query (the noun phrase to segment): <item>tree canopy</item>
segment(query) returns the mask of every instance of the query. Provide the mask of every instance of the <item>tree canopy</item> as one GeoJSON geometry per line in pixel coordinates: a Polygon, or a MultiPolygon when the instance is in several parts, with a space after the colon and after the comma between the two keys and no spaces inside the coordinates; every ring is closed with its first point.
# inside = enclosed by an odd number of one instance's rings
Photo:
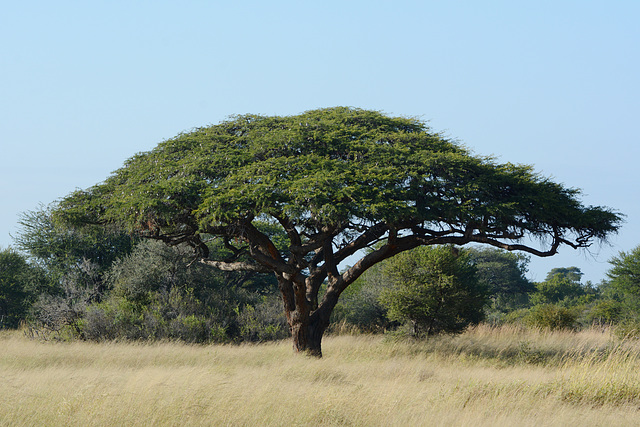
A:
{"type": "Polygon", "coordinates": [[[493,248],[473,248],[469,251],[469,255],[476,266],[479,280],[485,284],[488,288],[489,294],[495,297],[499,295],[509,295],[526,293],[534,290],[534,286],[525,276],[530,258],[520,253],[513,253],[493,248]]]}
{"type": "Polygon", "coordinates": [[[634,335],[639,337],[640,333],[640,245],[629,251],[622,251],[616,256],[609,260],[611,267],[607,273],[608,279],[603,285],[604,293],[610,298],[614,308],[616,317],[626,323],[635,330],[634,335]]]}
{"type": "Polygon", "coordinates": [[[390,117],[378,112],[338,106],[286,117],[249,115],[236,116],[217,125],[199,128],[163,142],[149,152],[136,154],[101,184],[73,194],[61,201],[58,213],[68,221],[102,224],[116,223],[140,235],[173,244],[188,243],[200,261],[224,270],[270,271],[276,274],[296,349],[320,355],[320,341],[336,301],[344,289],[373,264],[420,245],[482,243],[508,250],[518,250],[539,256],[553,256],[560,245],[582,248],[617,231],[622,217],[608,208],[582,205],[578,190],[566,187],[534,172],[531,166],[500,163],[491,158],[478,156],[414,118],[390,117]],[[231,254],[223,259],[210,258],[208,239],[220,239],[231,254]],[[338,265],[364,248],[371,248],[351,267],[340,273],[338,265]],[[287,237],[285,243],[275,242],[264,229],[264,224],[281,229],[287,237]],[[542,249],[526,244],[530,237],[543,243],[542,249]],[[326,291],[320,300],[318,291],[326,280],[326,291]]]}
{"type": "Polygon", "coordinates": [[[45,278],[42,269],[29,264],[23,255],[10,248],[5,249],[0,249],[0,329],[7,327],[17,327],[21,320],[23,320],[29,307],[39,292],[46,288],[45,278]]]}
{"type": "Polygon", "coordinates": [[[553,279],[555,275],[560,275],[561,277],[573,282],[579,283],[584,273],[577,267],[573,266],[573,267],[554,268],[549,271],[546,277],[545,281],[549,281],[553,279]]]}

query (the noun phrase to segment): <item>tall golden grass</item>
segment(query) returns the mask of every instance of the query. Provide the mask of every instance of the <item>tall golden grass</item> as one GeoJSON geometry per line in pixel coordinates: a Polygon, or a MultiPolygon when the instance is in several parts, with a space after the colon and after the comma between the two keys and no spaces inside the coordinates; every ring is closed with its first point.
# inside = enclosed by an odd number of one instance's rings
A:
{"type": "Polygon", "coordinates": [[[551,332],[480,326],[456,337],[441,337],[422,342],[368,335],[343,335],[326,337],[323,347],[324,357],[319,360],[293,354],[289,341],[256,345],[196,346],[173,343],[56,343],[31,340],[16,332],[0,333],[0,425],[59,426],[143,426],[222,425],[255,426],[259,425],[454,426],[640,425],[640,344],[617,340],[606,331],[594,329],[582,332],[551,332]]]}

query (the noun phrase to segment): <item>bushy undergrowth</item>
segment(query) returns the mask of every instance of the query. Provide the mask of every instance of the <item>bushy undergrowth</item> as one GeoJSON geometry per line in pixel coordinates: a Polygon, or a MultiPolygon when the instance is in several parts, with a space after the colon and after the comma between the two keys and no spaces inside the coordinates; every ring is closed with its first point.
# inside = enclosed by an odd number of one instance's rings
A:
{"type": "Polygon", "coordinates": [[[557,304],[540,304],[532,307],[524,317],[524,321],[531,326],[536,327],[554,330],[567,329],[574,329],[577,325],[577,311],[557,304]]]}
{"type": "Polygon", "coordinates": [[[82,263],[77,272],[64,278],[61,292],[55,295],[44,295],[33,305],[31,330],[40,336],[49,335],[60,339],[75,338],[96,341],[123,340],[178,340],[190,343],[232,342],[273,340],[285,337],[288,332],[279,297],[273,294],[274,284],[271,276],[261,277],[254,274],[227,274],[193,262],[191,251],[186,246],[170,247],[156,241],[142,241],[128,256],[116,260],[105,273],[98,275],[90,262],[82,263]]]}
{"type": "Polygon", "coordinates": [[[206,308],[189,293],[185,294],[174,290],[166,297],[142,307],[123,299],[111,299],[103,303],[94,305],[88,308],[81,325],[82,337],[89,340],[101,341],[118,339],[133,340],[178,340],[190,343],[220,343],[238,341],[250,341],[254,342],[281,339],[288,335],[287,325],[281,310],[279,298],[273,297],[263,297],[257,302],[243,306],[236,306],[235,309],[225,308],[217,312],[206,312],[206,308]]]}

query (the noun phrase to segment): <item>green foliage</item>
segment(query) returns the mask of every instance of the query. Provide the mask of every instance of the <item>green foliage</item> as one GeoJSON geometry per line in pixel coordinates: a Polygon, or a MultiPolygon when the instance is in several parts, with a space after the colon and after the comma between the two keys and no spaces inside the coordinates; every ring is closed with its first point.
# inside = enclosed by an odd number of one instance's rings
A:
{"type": "Polygon", "coordinates": [[[339,324],[343,323],[355,327],[361,331],[372,332],[383,330],[390,326],[390,322],[386,314],[386,310],[380,301],[380,296],[383,291],[388,285],[388,279],[383,272],[383,263],[375,266],[368,270],[343,293],[332,315],[332,321],[339,324]]]}
{"type": "MultiPolygon", "coordinates": [[[[282,327],[282,318],[268,309],[263,296],[256,301],[255,294],[242,287],[242,279],[249,279],[244,275],[240,275],[240,281],[225,273],[199,263],[193,263],[193,254],[189,247],[182,245],[171,247],[156,241],[143,241],[136,246],[131,254],[115,261],[107,275],[110,291],[103,302],[88,307],[81,333],[88,339],[99,340],[120,338],[129,339],[177,339],[189,342],[219,342],[237,339],[252,340],[275,339],[287,330],[282,327]],[[243,310],[234,309],[242,305],[243,310]]],[[[268,295],[273,292],[273,281],[264,277],[259,287],[260,275],[253,274],[249,286],[254,291],[261,286],[261,293],[268,295]]]]}
{"type": "Polygon", "coordinates": [[[601,297],[601,291],[590,283],[580,284],[582,274],[577,267],[569,268],[555,268],[550,271],[545,281],[535,284],[535,292],[530,294],[530,305],[507,313],[502,317],[501,321],[547,329],[571,329],[581,327],[589,327],[595,324],[606,325],[617,319],[617,306],[608,304],[601,297]]]}
{"type": "Polygon", "coordinates": [[[583,275],[579,268],[574,266],[575,267],[568,267],[554,268],[549,271],[546,277],[545,281],[551,281],[554,277],[558,275],[563,278],[576,283],[580,282],[583,275]]]}
{"type": "Polygon", "coordinates": [[[467,151],[428,129],[425,124],[413,119],[391,118],[376,112],[346,108],[315,110],[298,116],[284,117],[239,116],[215,126],[198,129],[161,143],[152,152],[137,154],[103,183],[85,192],[78,192],[61,202],[62,212],[69,219],[91,217],[96,221],[113,221],[127,225],[132,230],[160,231],[163,235],[205,232],[215,225],[232,223],[240,219],[272,215],[294,219],[297,226],[314,228],[318,224],[340,224],[356,218],[373,222],[382,220],[393,222],[410,221],[415,224],[445,221],[451,224],[485,223],[485,230],[506,230],[512,227],[538,235],[547,234],[552,228],[561,233],[566,228],[586,237],[603,237],[615,230],[620,217],[606,209],[581,206],[576,199],[578,190],[565,188],[533,173],[531,167],[496,163],[490,159],[474,157],[467,151]]]}
{"type": "Polygon", "coordinates": [[[524,318],[525,323],[531,326],[540,328],[553,330],[566,329],[574,329],[577,325],[577,314],[575,310],[556,304],[540,304],[531,308],[524,318]]]}
{"type": "Polygon", "coordinates": [[[529,301],[529,294],[535,290],[534,285],[525,276],[530,258],[524,254],[510,252],[493,248],[471,248],[468,253],[476,267],[478,280],[487,288],[491,301],[490,312],[504,313],[527,305],[529,301]]]}
{"type": "Polygon", "coordinates": [[[620,252],[618,256],[614,257],[609,261],[612,266],[607,274],[610,280],[610,285],[616,290],[622,293],[625,297],[640,298],[640,245],[629,252],[620,252]]]}
{"type": "Polygon", "coordinates": [[[618,323],[622,316],[624,306],[621,302],[611,299],[605,299],[607,298],[596,301],[587,313],[589,323],[594,323],[604,325],[618,323]]]}
{"type": "Polygon", "coordinates": [[[277,296],[263,296],[255,305],[247,304],[236,309],[239,332],[238,340],[246,341],[259,342],[287,338],[289,334],[288,326],[284,315],[282,311],[282,302],[277,296]]]}
{"type": "Polygon", "coordinates": [[[62,333],[80,335],[84,317],[87,307],[92,303],[100,300],[103,294],[102,283],[102,277],[97,266],[88,260],[84,261],[60,278],[59,286],[52,292],[42,292],[31,307],[30,316],[33,326],[54,332],[58,335],[62,333]]]}
{"type": "Polygon", "coordinates": [[[394,257],[385,263],[384,271],[391,283],[392,287],[382,292],[381,301],[387,308],[389,319],[403,322],[410,321],[414,327],[414,333],[430,335],[441,333],[459,333],[471,324],[476,324],[482,320],[484,306],[487,301],[486,289],[477,281],[475,267],[466,251],[461,251],[453,247],[421,247],[394,257]]]}
{"type": "Polygon", "coordinates": [[[0,328],[14,328],[18,326],[20,322],[26,318],[29,308],[33,301],[41,290],[46,287],[45,277],[41,269],[28,263],[25,257],[10,248],[0,250],[0,328]]]}
{"type": "MultiPolygon", "coordinates": [[[[19,240],[21,246],[40,267],[28,265],[22,256],[11,251],[12,259],[21,259],[23,271],[39,272],[40,283],[36,289],[32,282],[20,295],[4,291],[0,299],[20,302],[20,309],[12,308],[15,316],[4,315],[4,325],[15,326],[30,313],[32,327],[47,333],[53,332],[58,337],[77,337],[94,340],[119,339],[178,339],[189,342],[225,341],[233,339],[251,339],[241,333],[242,326],[234,307],[245,305],[263,313],[261,298],[272,295],[277,288],[273,277],[250,272],[223,272],[194,261],[193,251],[186,244],[170,247],[159,241],[142,241],[132,250],[131,245],[134,240],[120,233],[93,226],[77,226],[55,221],[49,207],[24,214],[19,240]]],[[[253,333],[263,337],[282,335],[282,315],[271,318],[262,313],[258,321],[268,333],[255,327],[253,333]]],[[[277,241],[284,236],[266,222],[259,227],[277,241]]],[[[210,243],[210,252],[231,256],[218,240],[210,243]]]]}
{"type": "Polygon", "coordinates": [[[534,305],[539,304],[549,304],[558,303],[562,301],[576,299],[587,294],[585,288],[578,282],[571,279],[577,276],[568,276],[558,273],[548,278],[544,282],[536,283],[536,290],[531,297],[531,301],[534,305]]]}
{"type": "Polygon", "coordinates": [[[106,290],[103,276],[117,257],[126,255],[131,249],[135,239],[113,226],[104,227],[90,224],[72,225],[54,218],[53,212],[57,207],[57,203],[21,214],[20,222],[21,227],[14,239],[16,246],[24,252],[33,265],[38,266],[41,276],[41,285],[29,302],[28,312],[31,325],[61,334],[65,328],[76,334],[80,332],[83,318],[87,306],[101,299],[106,290]]]}
{"type": "Polygon", "coordinates": [[[113,226],[106,227],[87,224],[75,225],[57,220],[52,213],[59,207],[56,203],[49,206],[40,206],[37,210],[24,212],[21,216],[19,223],[21,227],[14,240],[17,247],[28,254],[29,258],[46,269],[53,280],[60,280],[65,275],[77,269],[88,260],[97,267],[101,273],[107,270],[115,259],[128,253],[136,241],[128,234],[113,226]]]}
{"type": "Polygon", "coordinates": [[[640,245],[629,252],[621,252],[610,260],[611,267],[607,273],[608,279],[600,286],[602,294],[608,305],[612,307],[613,312],[612,317],[619,323],[618,328],[619,335],[634,335],[636,329],[640,330],[640,295],[640,245]]]}
{"type": "Polygon", "coordinates": [[[104,302],[92,305],[87,310],[81,331],[83,338],[97,341],[118,339],[135,340],[149,340],[168,339],[194,343],[213,342],[224,342],[229,340],[227,333],[227,325],[220,323],[220,317],[202,314],[200,302],[196,300],[191,292],[182,292],[178,289],[174,289],[164,296],[159,295],[147,305],[141,306],[119,297],[110,298],[104,302]]]}
{"type": "Polygon", "coordinates": [[[130,255],[121,258],[112,264],[107,276],[111,292],[115,296],[122,297],[138,305],[147,305],[156,294],[168,294],[173,288],[188,287],[197,283],[198,298],[202,298],[209,289],[220,286],[221,274],[216,275],[216,271],[197,263],[189,265],[194,257],[188,247],[180,246],[169,247],[160,241],[144,241],[137,245],[130,255]]]}

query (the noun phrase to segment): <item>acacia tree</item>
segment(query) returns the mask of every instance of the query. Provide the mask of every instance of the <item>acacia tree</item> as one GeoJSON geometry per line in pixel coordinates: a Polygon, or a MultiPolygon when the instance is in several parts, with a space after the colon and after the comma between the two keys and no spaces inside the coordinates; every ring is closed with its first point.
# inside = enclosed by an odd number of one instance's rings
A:
{"type": "Polygon", "coordinates": [[[170,244],[189,243],[201,262],[223,270],[247,270],[273,273],[277,278],[295,350],[321,356],[321,339],[340,294],[368,268],[385,259],[421,245],[483,243],[509,250],[519,250],[543,257],[555,254],[559,246],[585,247],[617,230],[621,217],[608,208],[583,206],[578,199],[579,191],[562,186],[536,174],[529,166],[496,163],[493,159],[475,156],[459,145],[434,132],[418,119],[389,117],[378,112],[342,107],[310,111],[297,116],[271,117],[252,115],[236,116],[217,125],[200,128],[160,143],[154,150],[135,155],[101,184],[72,194],[60,203],[59,213],[69,221],[119,224],[145,237],[159,239],[170,244]],[[282,251],[257,224],[267,222],[284,230],[288,240],[282,251]],[[210,259],[207,239],[221,239],[232,255],[224,259],[210,259]],[[358,253],[364,253],[358,261],[341,273],[338,264],[358,253]],[[525,237],[539,238],[548,245],[541,249],[521,243],[525,237]]]}

